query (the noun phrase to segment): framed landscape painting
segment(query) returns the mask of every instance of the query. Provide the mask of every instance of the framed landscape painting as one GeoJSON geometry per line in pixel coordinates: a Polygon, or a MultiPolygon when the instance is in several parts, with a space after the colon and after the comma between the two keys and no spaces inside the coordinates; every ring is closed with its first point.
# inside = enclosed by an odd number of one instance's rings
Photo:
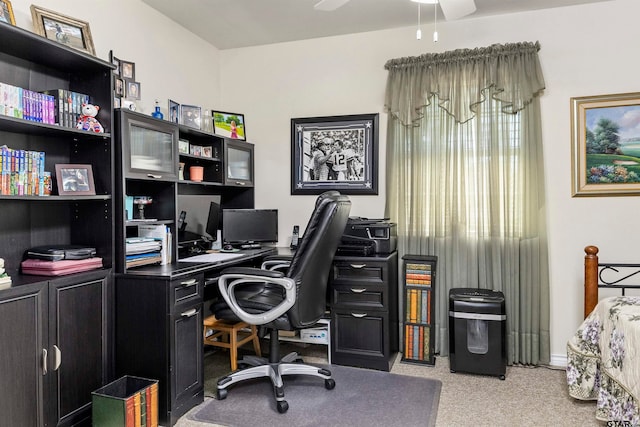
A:
{"type": "Polygon", "coordinates": [[[378,114],[361,114],[356,115],[303,118],[295,118],[291,120],[292,159],[291,194],[319,194],[328,190],[337,190],[344,194],[377,195],[378,191],[377,177],[378,173],[378,114]]]}
{"type": "Polygon", "coordinates": [[[572,196],[601,196],[634,195],[640,194],[640,93],[619,94],[579,97],[571,98],[572,142],[572,196]]]}

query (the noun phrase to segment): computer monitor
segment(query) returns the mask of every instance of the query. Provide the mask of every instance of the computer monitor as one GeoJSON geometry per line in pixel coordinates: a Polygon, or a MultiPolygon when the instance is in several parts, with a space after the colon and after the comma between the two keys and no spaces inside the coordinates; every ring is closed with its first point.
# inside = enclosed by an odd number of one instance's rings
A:
{"type": "Polygon", "coordinates": [[[278,242],[278,209],[222,209],[222,236],[224,244],[241,245],[245,244],[272,243],[278,242]]]}
{"type": "Polygon", "coordinates": [[[220,206],[220,196],[210,195],[181,195],[178,195],[178,211],[180,215],[178,222],[178,243],[197,240],[202,241],[216,241],[219,225],[216,219],[216,213],[219,220],[220,206]]]}
{"type": "Polygon", "coordinates": [[[216,241],[217,239],[217,232],[219,228],[219,223],[220,205],[213,201],[210,203],[208,217],[205,232],[212,238],[209,240],[216,241]]]}

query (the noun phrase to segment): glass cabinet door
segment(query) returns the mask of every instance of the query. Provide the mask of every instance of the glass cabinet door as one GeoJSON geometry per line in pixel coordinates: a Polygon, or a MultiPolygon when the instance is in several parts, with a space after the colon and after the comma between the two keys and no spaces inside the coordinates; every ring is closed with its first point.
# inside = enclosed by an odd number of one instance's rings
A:
{"type": "Polygon", "coordinates": [[[122,145],[125,175],[130,178],[140,178],[170,180],[177,180],[178,170],[177,151],[178,129],[175,125],[135,113],[123,112],[122,145]]]}
{"type": "Polygon", "coordinates": [[[253,148],[253,144],[244,142],[225,139],[225,163],[226,175],[225,184],[233,186],[253,186],[253,173],[254,169],[253,148]]]}

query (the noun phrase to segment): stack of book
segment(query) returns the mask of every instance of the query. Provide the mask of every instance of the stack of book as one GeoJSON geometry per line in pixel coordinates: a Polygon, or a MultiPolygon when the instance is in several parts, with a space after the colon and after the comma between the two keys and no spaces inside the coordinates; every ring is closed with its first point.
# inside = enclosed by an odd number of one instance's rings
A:
{"type": "Polygon", "coordinates": [[[0,194],[5,195],[12,195],[41,196],[45,195],[46,176],[51,174],[46,173],[44,169],[45,165],[45,152],[13,149],[3,144],[0,148],[0,194]]]}
{"type": "Polygon", "coordinates": [[[160,240],[150,237],[134,237],[126,239],[126,267],[129,268],[144,265],[162,263],[162,257],[161,253],[162,249],[162,243],[160,240]]]}

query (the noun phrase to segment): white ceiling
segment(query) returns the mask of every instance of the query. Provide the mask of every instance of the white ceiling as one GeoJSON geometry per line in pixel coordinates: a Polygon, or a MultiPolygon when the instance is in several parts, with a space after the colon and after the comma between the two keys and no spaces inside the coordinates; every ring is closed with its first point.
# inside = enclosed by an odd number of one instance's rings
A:
{"type": "MultiPolygon", "coordinates": [[[[396,28],[417,25],[418,5],[408,0],[351,0],[341,7],[331,12],[316,11],[313,6],[320,0],[141,0],[145,3],[220,49],[228,49],[331,36],[396,28]]],[[[475,0],[477,11],[463,19],[590,3],[612,0],[475,0]]],[[[425,24],[433,22],[435,9],[433,5],[421,5],[421,22],[425,24]]],[[[438,10],[438,21],[444,20],[443,14],[438,10]]]]}

